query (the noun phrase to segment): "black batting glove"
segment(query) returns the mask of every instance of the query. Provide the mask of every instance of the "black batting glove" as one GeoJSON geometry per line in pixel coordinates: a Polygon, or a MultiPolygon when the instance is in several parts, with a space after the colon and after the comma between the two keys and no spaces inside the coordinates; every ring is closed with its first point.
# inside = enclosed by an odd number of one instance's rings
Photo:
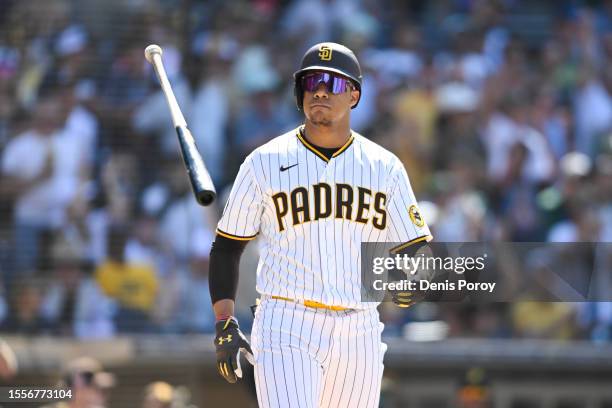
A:
{"type": "Polygon", "coordinates": [[[405,280],[414,282],[415,286],[414,290],[390,290],[388,291],[391,297],[392,302],[397,306],[403,308],[408,308],[424,300],[426,297],[428,290],[421,290],[420,287],[419,280],[424,279],[431,281],[433,278],[433,273],[420,271],[414,274],[406,273],[400,270],[391,270],[389,273],[389,277],[390,281],[396,282],[401,280],[405,280]]]}
{"type": "Polygon", "coordinates": [[[416,291],[412,292],[408,291],[392,291],[391,294],[391,298],[394,304],[399,307],[404,308],[408,308],[421,301],[425,298],[426,293],[422,291],[416,291]]]}
{"type": "Polygon", "coordinates": [[[250,363],[254,364],[253,354],[249,343],[244,334],[240,331],[238,322],[234,316],[230,318],[218,321],[215,326],[216,334],[214,341],[216,350],[217,364],[217,368],[222,377],[230,383],[235,383],[238,378],[242,378],[242,372],[240,364],[240,352],[245,353],[245,356],[250,363]]]}

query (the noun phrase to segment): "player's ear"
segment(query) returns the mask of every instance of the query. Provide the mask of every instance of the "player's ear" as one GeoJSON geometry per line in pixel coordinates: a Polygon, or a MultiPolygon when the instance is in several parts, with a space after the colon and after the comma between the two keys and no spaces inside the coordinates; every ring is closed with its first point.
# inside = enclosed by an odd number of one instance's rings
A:
{"type": "Polygon", "coordinates": [[[351,97],[351,105],[350,103],[351,108],[353,108],[359,100],[360,95],[360,91],[355,89],[354,89],[350,91],[351,97]]]}

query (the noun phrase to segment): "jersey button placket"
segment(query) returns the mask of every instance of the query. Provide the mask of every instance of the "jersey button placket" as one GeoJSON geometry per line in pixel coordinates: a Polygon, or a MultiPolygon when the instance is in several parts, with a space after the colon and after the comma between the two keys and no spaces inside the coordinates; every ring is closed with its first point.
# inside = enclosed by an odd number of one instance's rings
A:
{"type": "MultiPolygon", "coordinates": [[[[331,187],[332,191],[332,214],[328,217],[324,219],[319,223],[319,227],[322,231],[323,242],[321,242],[321,254],[324,262],[322,267],[326,268],[326,274],[330,280],[335,273],[335,255],[332,249],[334,242],[335,215],[333,209],[334,204],[333,193],[336,180],[334,180],[334,173],[337,160],[332,156],[326,164],[325,169],[319,182],[325,183],[331,187]]],[[[329,293],[329,288],[325,288],[324,297],[328,303],[335,301],[332,299],[333,293],[329,293]]]]}

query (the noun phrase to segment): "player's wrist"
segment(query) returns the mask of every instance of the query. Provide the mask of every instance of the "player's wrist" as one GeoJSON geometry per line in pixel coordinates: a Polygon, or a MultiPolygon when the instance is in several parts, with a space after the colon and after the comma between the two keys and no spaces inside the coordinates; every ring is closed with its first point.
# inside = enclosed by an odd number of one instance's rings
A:
{"type": "Polygon", "coordinates": [[[215,323],[215,330],[218,336],[219,335],[228,330],[240,329],[239,328],[239,324],[237,318],[234,316],[229,316],[229,317],[219,320],[218,319],[215,323]]]}
{"type": "Polygon", "coordinates": [[[215,316],[215,322],[225,321],[229,319],[235,318],[233,315],[229,314],[221,314],[215,316]]]}

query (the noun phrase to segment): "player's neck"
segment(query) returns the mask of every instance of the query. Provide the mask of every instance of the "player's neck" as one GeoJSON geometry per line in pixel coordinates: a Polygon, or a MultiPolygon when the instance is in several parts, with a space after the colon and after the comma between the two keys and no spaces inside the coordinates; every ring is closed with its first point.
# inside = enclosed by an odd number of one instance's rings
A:
{"type": "Polygon", "coordinates": [[[348,122],[340,124],[339,126],[318,126],[307,120],[305,122],[304,133],[307,140],[314,145],[327,148],[335,148],[343,146],[351,135],[350,127],[348,122]]]}

